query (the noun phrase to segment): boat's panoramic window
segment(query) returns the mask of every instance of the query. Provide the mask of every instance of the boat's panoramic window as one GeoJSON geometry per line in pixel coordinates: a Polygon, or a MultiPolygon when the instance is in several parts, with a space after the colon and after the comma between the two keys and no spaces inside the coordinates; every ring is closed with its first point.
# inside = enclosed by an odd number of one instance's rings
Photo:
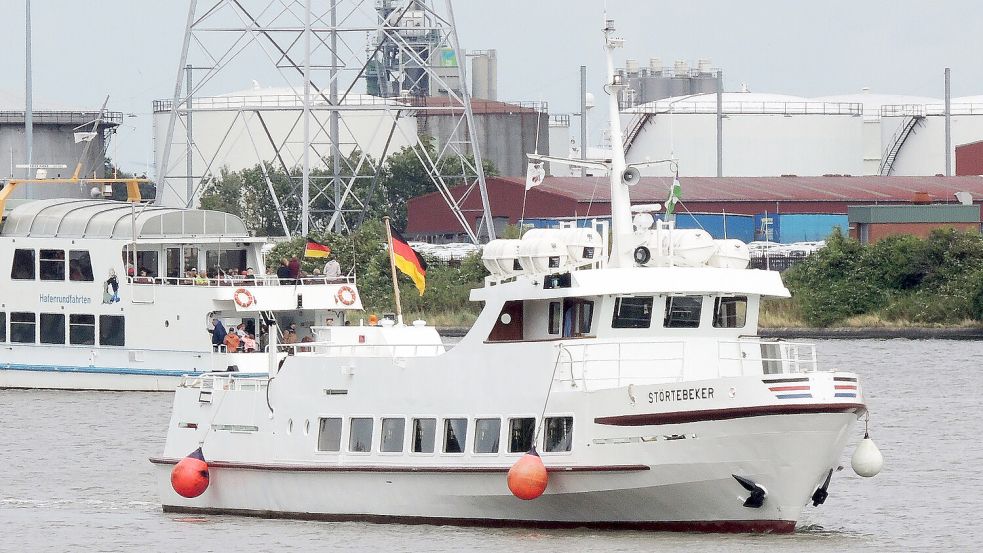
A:
{"type": "Polygon", "coordinates": [[[6,342],[6,312],[0,312],[0,342],[6,342]]]}
{"type": "Polygon", "coordinates": [[[564,299],[563,306],[563,324],[562,329],[564,337],[573,337],[585,335],[590,333],[593,315],[593,302],[584,300],[577,298],[564,299]]]}
{"type": "Polygon", "coordinates": [[[40,313],[40,342],[47,344],[65,344],[65,314],[40,313]]]}
{"type": "Polygon", "coordinates": [[[614,310],[612,322],[612,328],[650,328],[652,315],[653,297],[649,296],[643,297],[619,297],[615,298],[614,310]]]}
{"type": "Polygon", "coordinates": [[[99,341],[100,345],[109,346],[125,346],[125,324],[123,316],[107,315],[100,315],[99,320],[99,341]]]}
{"type": "Polygon", "coordinates": [[[35,313],[13,312],[10,315],[10,341],[16,343],[35,343],[36,339],[36,317],[35,313]]]}
{"type": "Polygon", "coordinates": [[[77,345],[95,345],[95,316],[90,314],[71,314],[69,317],[69,338],[70,344],[77,345]]]}
{"type": "Polygon", "coordinates": [[[51,281],[65,280],[65,250],[57,250],[41,249],[39,255],[39,269],[40,279],[51,281]]]}
{"type": "Polygon", "coordinates": [[[317,446],[318,451],[329,452],[336,452],[340,451],[341,440],[342,418],[320,418],[319,425],[318,445],[317,446]]]}
{"type": "Polygon", "coordinates": [[[475,430],[474,453],[498,453],[501,427],[501,420],[497,418],[484,418],[475,420],[475,430]]]}
{"type": "Polygon", "coordinates": [[[563,452],[570,451],[572,446],[572,433],[573,417],[549,417],[544,419],[544,451],[549,452],[563,452]]]}
{"type": "Polygon", "coordinates": [[[31,249],[16,249],[14,252],[11,274],[11,279],[18,280],[35,280],[35,250],[31,249]]]}
{"type": "Polygon", "coordinates": [[[405,424],[405,419],[401,418],[382,418],[380,449],[383,452],[403,452],[405,424]]]}
{"type": "Polygon", "coordinates": [[[671,296],[667,298],[664,323],[665,328],[695,328],[699,327],[703,296],[671,296]]]}
{"type": "Polygon", "coordinates": [[[444,430],[443,453],[461,453],[465,452],[467,431],[467,419],[463,418],[444,419],[444,430]]]}
{"type": "Polygon", "coordinates": [[[526,418],[511,418],[509,424],[509,453],[526,452],[532,448],[534,438],[535,426],[535,418],[530,417],[526,418]]]}
{"type": "Polygon", "coordinates": [[[714,313],[713,326],[717,328],[742,328],[746,325],[747,302],[747,298],[743,296],[737,296],[733,297],[719,297],[715,299],[715,308],[714,313]]]}
{"type": "Polygon", "coordinates": [[[206,268],[210,271],[222,272],[238,274],[247,268],[246,259],[247,255],[245,250],[209,250],[205,252],[206,258],[206,268]]]}
{"type": "Polygon", "coordinates": [[[354,452],[371,452],[371,446],[373,427],[373,419],[365,417],[355,417],[350,419],[349,451],[354,452]]]}
{"type": "Polygon", "coordinates": [[[413,419],[413,444],[412,451],[415,453],[433,453],[435,445],[436,423],[436,419],[429,418],[423,419],[413,419]]]}
{"type": "Polygon", "coordinates": [[[549,334],[560,334],[562,317],[562,304],[559,302],[549,302],[549,325],[548,330],[549,334]]]}
{"type": "Polygon", "coordinates": [[[79,281],[92,282],[94,279],[89,252],[84,250],[70,250],[69,255],[69,279],[72,281],[79,281]]]}

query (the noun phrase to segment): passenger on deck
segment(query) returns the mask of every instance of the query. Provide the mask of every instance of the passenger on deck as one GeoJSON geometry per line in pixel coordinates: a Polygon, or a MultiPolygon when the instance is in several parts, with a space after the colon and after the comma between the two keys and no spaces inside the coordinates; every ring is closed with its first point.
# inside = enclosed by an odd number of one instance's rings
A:
{"type": "MultiPolygon", "coordinates": [[[[305,336],[302,340],[301,338],[301,343],[310,343],[314,341],[312,337],[310,336],[305,336]]],[[[296,348],[301,352],[311,352],[313,348],[309,347],[304,347],[303,346],[296,348]]]]}
{"type": "Polygon", "coordinates": [[[300,277],[301,268],[301,264],[297,256],[293,255],[290,260],[288,266],[290,274],[290,278],[294,279],[296,284],[296,280],[300,277]]]}
{"type": "Polygon", "coordinates": [[[290,273],[289,262],[287,258],[283,258],[280,267],[279,266],[276,273],[280,284],[286,284],[286,281],[290,279],[290,273]]]}
{"type": "Polygon", "coordinates": [[[193,284],[198,285],[208,285],[208,280],[204,274],[200,274],[195,270],[191,270],[193,280],[193,284]]]}
{"type": "Polygon", "coordinates": [[[243,343],[243,348],[244,352],[253,352],[257,351],[257,344],[255,339],[252,334],[246,334],[242,341],[243,343]]]}
{"type": "Polygon", "coordinates": [[[244,322],[242,322],[236,326],[235,332],[242,340],[247,334],[244,322]]]}
{"type": "Polygon", "coordinates": [[[209,329],[212,335],[212,340],[213,350],[217,351],[224,342],[227,335],[227,331],[221,321],[217,318],[212,318],[212,328],[209,329]]]}
{"type": "Polygon", "coordinates": [[[234,332],[229,332],[226,336],[224,342],[227,352],[232,353],[237,352],[241,344],[241,341],[238,335],[234,332]]]}
{"type": "Polygon", "coordinates": [[[325,264],[323,270],[323,275],[327,278],[337,278],[341,276],[341,270],[340,265],[338,261],[334,259],[329,259],[325,264]]]}
{"type": "MultiPolygon", "coordinates": [[[[296,331],[296,324],[292,323],[286,331],[284,335],[283,342],[284,345],[296,344],[298,341],[298,337],[296,331]]],[[[293,347],[282,348],[289,354],[293,354],[295,350],[293,347]]]]}

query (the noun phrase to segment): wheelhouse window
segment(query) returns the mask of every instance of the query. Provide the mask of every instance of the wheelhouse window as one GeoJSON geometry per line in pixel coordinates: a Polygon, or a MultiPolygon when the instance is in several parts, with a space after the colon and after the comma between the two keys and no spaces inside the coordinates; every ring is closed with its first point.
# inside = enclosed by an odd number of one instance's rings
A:
{"type": "Polygon", "coordinates": [[[699,328],[701,311],[703,296],[671,296],[667,298],[666,304],[664,324],[665,328],[699,328]]]}
{"type": "Polygon", "coordinates": [[[648,296],[644,297],[619,297],[615,298],[614,310],[612,321],[612,328],[650,328],[651,324],[653,301],[653,297],[648,296]]]}
{"type": "Polygon", "coordinates": [[[10,341],[16,343],[36,343],[36,313],[14,312],[10,314],[10,341]]]}
{"type": "Polygon", "coordinates": [[[79,281],[90,282],[94,281],[90,255],[88,251],[82,250],[69,250],[69,279],[72,281],[79,281]]]}
{"type": "Polygon", "coordinates": [[[40,313],[40,342],[46,344],[65,344],[65,314],[40,313]]]}
{"type": "Polygon", "coordinates": [[[381,430],[380,449],[383,452],[403,452],[405,424],[405,419],[401,418],[383,418],[381,430]]]}
{"type": "Polygon", "coordinates": [[[6,342],[6,312],[0,312],[0,342],[6,342]]]}
{"type": "Polygon", "coordinates": [[[41,249],[39,253],[39,271],[41,280],[54,281],[65,280],[65,250],[59,250],[41,249]]]}
{"type": "Polygon", "coordinates": [[[247,252],[244,250],[209,250],[205,252],[206,262],[206,270],[212,271],[238,274],[247,268],[247,252]]]}
{"type": "Polygon", "coordinates": [[[14,253],[11,271],[11,279],[16,280],[35,280],[35,250],[31,249],[16,249],[14,253]]]}
{"type": "Polygon", "coordinates": [[[433,418],[413,419],[413,436],[412,451],[415,453],[433,453],[435,448],[436,423],[436,419],[433,418]]]}
{"type": "Polygon", "coordinates": [[[444,424],[444,430],[443,453],[461,453],[465,452],[467,432],[467,419],[463,418],[454,418],[452,419],[445,419],[444,424]]]}
{"type": "Polygon", "coordinates": [[[100,315],[99,320],[99,334],[100,338],[99,343],[104,346],[125,346],[125,324],[123,316],[107,315],[100,315]]]}
{"type": "Polygon", "coordinates": [[[718,328],[742,328],[746,325],[747,303],[747,297],[741,296],[733,297],[719,297],[715,299],[713,327],[718,328]]]}
{"type": "Polygon", "coordinates": [[[318,445],[317,446],[318,451],[327,452],[339,452],[341,443],[342,418],[320,418],[319,425],[318,445]]]}
{"type": "Polygon", "coordinates": [[[569,298],[564,300],[563,305],[563,337],[576,337],[590,334],[593,315],[593,302],[577,298],[569,298]]]}
{"type": "Polygon", "coordinates": [[[562,317],[562,304],[559,302],[550,302],[549,307],[549,317],[548,330],[549,334],[560,334],[562,317]]]}
{"type": "Polygon", "coordinates": [[[532,448],[535,430],[535,418],[529,417],[527,418],[513,418],[509,420],[509,453],[527,452],[532,448]]]}
{"type": "Polygon", "coordinates": [[[71,345],[95,345],[95,316],[90,314],[71,314],[69,317],[69,340],[71,345]]]}
{"type": "Polygon", "coordinates": [[[352,417],[350,421],[349,451],[354,452],[371,452],[371,446],[373,427],[373,419],[366,417],[352,417]]]}
{"type": "Polygon", "coordinates": [[[475,419],[475,430],[474,453],[498,453],[501,427],[501,420],[497,418],[475,419]]]}
{"type": "Polygon", "coordinates": [[[572,445],[573,417],[548,417],[544,419],[544,451],[549,452],[564,452],[571,451],[572,445]]]}

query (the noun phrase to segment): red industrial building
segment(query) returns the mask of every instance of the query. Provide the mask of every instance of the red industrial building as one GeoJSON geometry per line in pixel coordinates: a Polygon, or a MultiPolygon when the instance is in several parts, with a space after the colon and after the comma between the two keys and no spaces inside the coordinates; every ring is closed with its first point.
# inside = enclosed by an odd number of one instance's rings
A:
{"type": "MultiPolygon", "coordinates": [[[[914,177],[848,176],[802,177],[680,177],[683,194],[683,203],[688,211],[696,213],[719,213],[757,215],[765,213],[846,214],[848,206],[935,203],[957,204],[955,192],[969,192],[978,207],[983,200],[983,178],[975,176],[939,177],[918,176],[914,177]]],[[[547,177],[541,185],[525,192],[524,177],[494,177],[487,180],[489,201],[497,229],[518,222],[521,217],[529,218],[602,216],[610,214],[607,177],[547,177]]],[[[405,232],[416,239],[431,241],[461,240],[463,231],[438,192],[411,199],[408,205],[408,226],[405,232]]],[[[660,203],[666,200],[672,179],[668,177],[645,177],[631,190],[632,202],[636,204],[660,203]]],[[[459,187],[451,190],[475,230],[482,214],[480,195],[476,188],[459,187]]]]}

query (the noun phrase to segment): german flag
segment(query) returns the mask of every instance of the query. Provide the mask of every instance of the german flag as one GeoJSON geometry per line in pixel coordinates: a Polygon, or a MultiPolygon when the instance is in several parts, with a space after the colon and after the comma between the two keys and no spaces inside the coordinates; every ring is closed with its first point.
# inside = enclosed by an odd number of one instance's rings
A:
{"type": "Polygon", "coordinates": [[[410,247],[405,239],[397,231],[391,230],[392,248],[392,253],[395,265],[399,270],[412,279],[421,296],[424,294],[426,284],[425,279],[427,265],[423,258],[414,250],[410,247]]]}
{"type": "Polygon", "coordinates": [[[304,256],[306,258],[325,258],[329,256],[331,252],[330,247],[308,238],[306,244],[304,256]]]}

